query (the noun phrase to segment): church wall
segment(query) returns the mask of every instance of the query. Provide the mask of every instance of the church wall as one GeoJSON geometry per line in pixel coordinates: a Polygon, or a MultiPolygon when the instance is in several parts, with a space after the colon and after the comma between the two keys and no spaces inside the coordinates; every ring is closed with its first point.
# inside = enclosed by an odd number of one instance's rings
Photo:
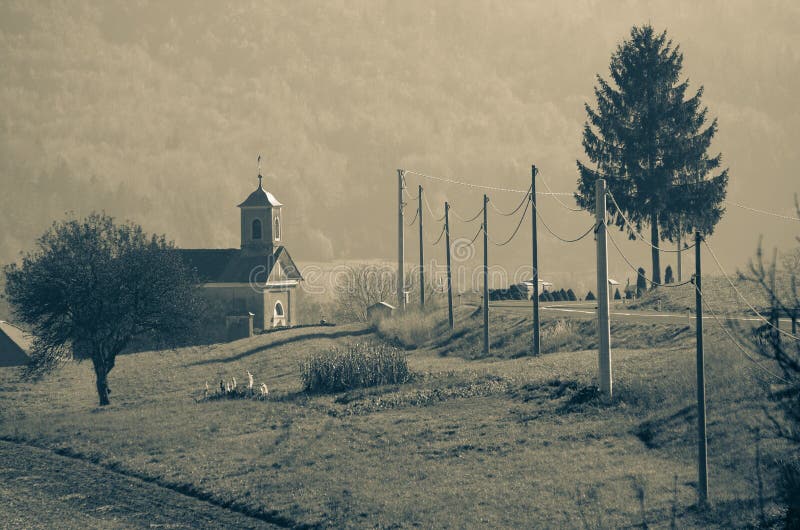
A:
{"type": "Polygon", "coordinates": [[[285,324],[289,326],[296,325],[298,322],[296,317],[295,298],[295,288],[285,289],[267,290],[264,292],[263,305],[263,311],[266,316],[267,325],[272,326],[275,306],[277,302],[280,302],[284,310],[284,314],[285,324]]]}
{"type": "Polygon", "coordinates": [[[221,302],[225,311],[233,315],[243,315],[250,311],[254,314],[254,327],[264,329],[270,326],[271,312],[269,315],[265,315],[262,293],[253,289],[249,285],[243,284],[241,285],[220,286],[218,285],[205,285],[202,289],[202,295],[212,301],[221,302]]]}

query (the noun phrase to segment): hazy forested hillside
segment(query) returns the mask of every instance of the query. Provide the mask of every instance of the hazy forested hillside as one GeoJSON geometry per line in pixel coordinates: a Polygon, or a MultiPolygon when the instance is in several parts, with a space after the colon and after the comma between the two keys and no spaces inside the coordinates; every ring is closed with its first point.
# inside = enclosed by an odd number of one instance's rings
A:
{"type": "MultiPolygon", "coordinates": [[[[236,204],[254,187],[256,154],[263,152],[266,184],[287,206],[287,233],[295,255],[308,260],[392,256],[394,252],[394,168],[408,167],[469,180],[525,188],[529,163],[537,161],[555,188],[574,190],[584,102],[591,99],[595,73],[606,73],[609,55],[634,23],[646,21],[668,28],[687,54],[686,74],[706,86],[706,101],[720,120],[719,146],[732,167],[731,194],[763,205],[769,198],[736,179],[741,175],[794,173],[799,158],[780,132],[799,119],[791,96],[800,52],[790,6],[759,9],[742,4],[734,14],[726,9],[731,3],[705,4],[690,14],[671,1],[658,6],[581,2],[540,2],[461,1],[201,2],[30,2],[19,0],[0,3],[0,225],[0,261],[9,261],[62,212],[100,209],[141,222],[149,230],[167,233],[183,246],[231,246],[239,244],[236,204]],[[727,44],[703,37],[703,24],[713,17],[732,34],[727,44]],[[731,45],[753,28],[770,28],[756,39],[759,47],[731,45]],[[729,70],[724,59],[735,55],[750,71],[729,70]]],[[[467,212],[480,204],[476,195],[454,190],[449,196],[467,212]]],[[[574,232],[586,223],[582,217],[561,222],[563,232],[574,232]]],[[[430,187],[432,203],[444,200],[443,188],[430,187]]],[[[524,260],[528,253],[503,249],[506,258],[524,260]]],[[[543,266],[558,266],[546,252],[543,266]]]]}

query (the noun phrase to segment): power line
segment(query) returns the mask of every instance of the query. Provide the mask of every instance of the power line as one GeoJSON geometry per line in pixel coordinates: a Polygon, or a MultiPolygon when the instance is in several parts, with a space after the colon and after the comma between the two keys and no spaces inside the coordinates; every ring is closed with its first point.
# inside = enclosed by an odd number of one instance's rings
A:
{"type": "Polygon", "coordinates": [[[771,327],[775,329],[780,333],[785,335],[795,340],[800,341],[800,337],[798,337],[789,332],[780,329],[780,327],[775,325],[760,313],[741,293],[725,271],[715,254],[707,242],[708,241],[703,240],[704,243],[720,271],[739,297],[756,315],[761,320],[766,323],[771,327]]]}
{"type": "Polygon", "coordinates": [[[519,222],[514,230],[508,239],[501,243],[498,243],[491,239],[487,233],[487,237],[495,246],[504,246],[511,242],[514,238],[518,232],[527,214],[528,208],[531,203],[530,201],[525,201],[526,206],[520,218],[519,222]]]}
{"type": "MultiPolygon", "coordinates": [[[[507,192],[528,194],[530,190],[525,190],[482,185],[459,181],[452,179],[434,176],[411,170],[403,170],[405,173],[417,175],[424,178],[460,185],[472,188],[489,190],[507,192]]],[[[537,192],[537,195],[557,195],[572,196],[572,193],[564,192],[537,192]]]]}
{"type": "Polygon", "coordinates": [[[726,203],[731,204],[735,206],[740,208],[758,213],[788,220],[796,221],[800,221],[800,218],[785,215],[772,212],[751,207],[732,201],[728,200],[727,199],[726,203]]]}
{"type": "Polygon", "coordinates": [[[618,204],[610,190],[607,190],[607,194],[611,199],[615,206],[617,211],[623,219],[625,223],[632,232],[641,240],[651,247],[661,252],[672,253],[678,253],[683,251],[692,249],[695,245],[694,243],[679,250],[663,249],[654,245],[645,238],[627,218],[618,204]]]}
{"type": "Polygon", "coordinates": [[[578,237],[573,239],[566,239],[553,232],[544,220],[536,207],[534,206],[535,213],[547,231],[553,236],[561,241],[565,243],[573,243],[581,240],[594,231],[597,225],[592,224],[585,233],[578,237]]]}
{"type": "MultiPolygon", "coordinates": [[[[634,272],[638,275],[640,275],[638,269],[630,261],[625,255],[617,244],[613,237],[607,232],[608,237],[617,251],[623,259],[634,272]]],[[[658,283],[642,275],[648,283],[658,286],[663,287],[671,287],[669,288],[680,287],[692,283],[692,280],[688,280],[684,282],[677,284],[658,283]]]]}
{"type": "Polygon", "coordinates": [[[419,209],[417,209],[416,208],[414,217],[412,218],[410,222],[406,223],[406,226],[410,226],[414,224],[417,219],[419,213],[419,209]]]}
{"type": "Polygon", "coordinates": [[[530,187],[527,194],[519,204],[519,205],[515,207],[513,211],[508,212],[504,212],[500,210],[494,206],[492,201],[489,201],[489,204],[492,209],[500,215],[503,216],[509,217],[517,213],[523,205],[529,204],[530,194],[530,187]]]}
{"type": "Polygon", "coordinates": [[[442,217],[437,217],[435,213],[433,211],[428,201],[427,196],[426,194],[423,194],[423,200],[426,207],[428,211],[434,219],[436,222],[443,221],[445,217],[445,216],[444,212],[441,216],[442,217]]]}
{"type": "Polygon", "coordinates": [[[437,245],[441,240],[445,232],[446,225],[443,222],[442,227],[442,229],[439,235],[436,240],[432,243],[429,243],[433,246],[437,245]]]}
{"type": "Polygon", "coordinates": [[[711,314],[713,318],[718,325],[725,333],[729,339],[740,351],[745,357],[757,367],[774,378],[787,384],[791,384],[790,382],[762,366],[760,362],[756,359],[737,341],[726,327],[717,316],[706,300],[701,290],[695,285],[695,288],[700,295],[702,302],[711,314]]]}
{"type": "MultiPolygon", "coordinates": [[[[554,199],[563,207],[568,210],[575,212],[580,212],[585,210],[578,208],[573,208],[569,206],[559,199],[557,195],[552,190],[542,175],[542,182],[547,189],[551,194],[554,199]]],[[[540,175],[541,177],[541,172],[540,175]]]]}
{"type": "Polygon", "coordinates": [[[451,206],[450,211],[450,212],[458,219],[463,222],[467,223],[472,222],[479,218],[482,215],[483,211],[483,207],[481,207],[477,213],[472,217],[468,219],[466,219],[462,218],[451,206]]]}

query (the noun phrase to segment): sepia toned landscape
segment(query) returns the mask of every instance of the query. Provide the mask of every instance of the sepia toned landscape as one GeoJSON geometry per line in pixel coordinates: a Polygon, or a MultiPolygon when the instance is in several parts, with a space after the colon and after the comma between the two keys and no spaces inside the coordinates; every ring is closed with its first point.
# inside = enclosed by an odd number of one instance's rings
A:
{"type": "Polygon", "coordinates": [[[794,95],[800,81],[800,9],[791,2],[254,2],[32,2],[0,1],[0,420],[0,528],[800,528],[800,211],[796,140],[800,117],[794,95]]]}

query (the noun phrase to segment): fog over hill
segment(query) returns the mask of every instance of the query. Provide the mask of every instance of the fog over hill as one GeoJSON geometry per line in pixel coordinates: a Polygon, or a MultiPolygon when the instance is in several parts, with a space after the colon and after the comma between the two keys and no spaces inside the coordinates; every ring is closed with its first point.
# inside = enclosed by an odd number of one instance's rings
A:
{"type": "MultiPolygon", "coordinates": [[[[285,205],[285,240],[298,261],[393,258],[396,251],[396,167],[473,182],[526,189],[531,163],[536,163],[551,186],[561,192],[575,189],[585,102],[592,102],[596,74],[607,76],[609,56],[634,24],[649,23],[668,32],[685,53],[684,72],[693,89],[705,85],[704,101],[720,126],[713,148],[731,170],[728,199],[785,214],[793,213],[791,194],[798,191],[800,111],[795,97],[800,81],[800,8],[796,2],[626,2],[392,1],[202,2],[31,2],[11,0],[0,4],[0,241],[0,262],[12,260],[62,212],[101,210],[142,223],[149,231],[164,232],[184,247],[237,247],[239,230],[237,205],[256,185],[256,154],[263,153],[265,184],[285,205]]],[[[730,207],[710,241],[731,270],[745,263],[763,232],[767,245],[790,245],[798,225],[730,207]]],[[[542,234],[540,256],[542,272],[591,279],[594,269],[593,241],[566,246],[542,234]]],[[[481,207],[480,192],[424,181],[430,202],[437,208],[446,198],[466,216],[481,207]]],[[[540,211],[561,234],[575,236],[591,223],[589,214],[568,212],[543,197],[540,211]]],[[[528,227],[515,245],[492,251],[492,262],[515,267],[529,261],[528,227]]],[[[494,216],[489,229],[499,240],[512,231],[514,221],[494,216]]],[[[648,269],[648,248],[627,241],[622,248],[648,269]]],[[[514,207],[520,196],[497,193],[491,197],[500,209],[514,207]]],[[[611,254],[611,275],[630,276],[622,260],[611,254]]],[[[416,259],[415,231],[409,229],[407,257],[416,259]]],[[[455,226],[454,236],[472,236],[477,226],[455,226]]],[[[434,223],[428,222],[430,240],[439,233],[434,223]]],[[[440,258],[441,246],[428,254],[440,258]]],[[[419,180],[408,177],[414,192],[419,180]]]]}

